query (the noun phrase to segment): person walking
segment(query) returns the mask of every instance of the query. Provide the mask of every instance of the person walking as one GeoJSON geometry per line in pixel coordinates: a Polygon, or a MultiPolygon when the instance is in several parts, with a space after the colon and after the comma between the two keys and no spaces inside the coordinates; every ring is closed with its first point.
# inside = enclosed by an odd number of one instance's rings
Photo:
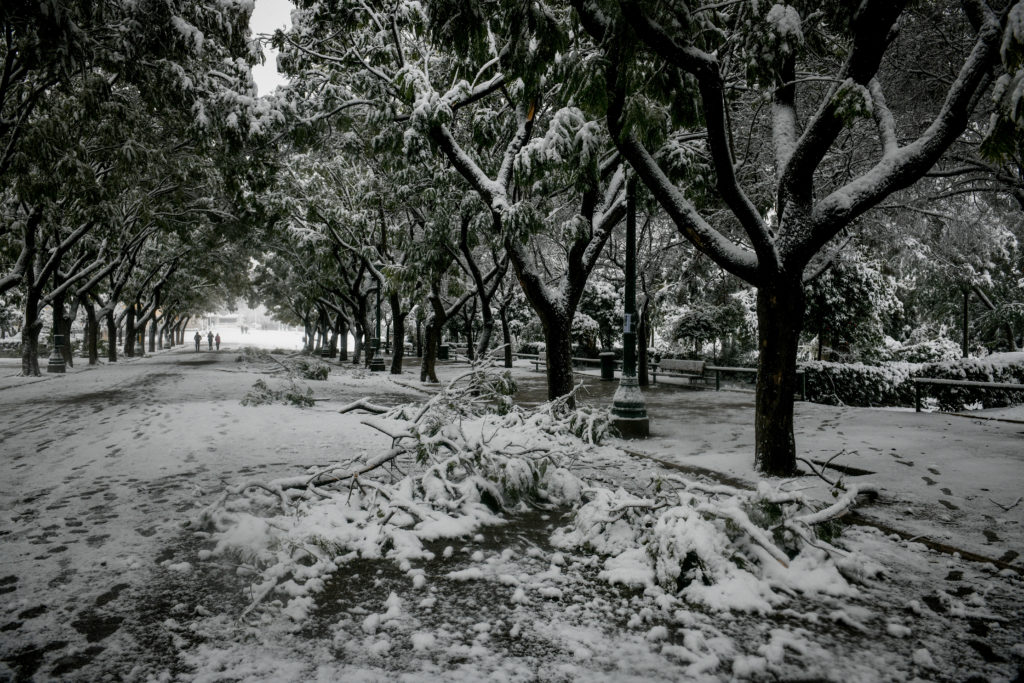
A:
{"type": "Polygon", "coordinates": [[[215,340],[216,350],[220,351],[219,350],[221,342],[221,338],[219,334],[219,333],[215,336],[215,340]]]}
{"type": "Polygon", "coordinates": [[[196,352],[200,351],[201,340],[201,336],[199,331],[197,330],[194,337],[195,344],[195,348],[196,352]]]}
{"type": "Polygon", "coordinates": [[[208,345],[208,349],[212,351],[213,347],[214,336],[212,332],[212,331],[209,331],[207,335],[208,345]]]}

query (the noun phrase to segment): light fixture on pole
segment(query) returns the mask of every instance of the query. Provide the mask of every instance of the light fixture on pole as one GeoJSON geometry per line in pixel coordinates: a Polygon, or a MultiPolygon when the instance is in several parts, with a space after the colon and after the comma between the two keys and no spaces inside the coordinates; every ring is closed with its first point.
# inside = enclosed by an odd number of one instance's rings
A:
{"type": "Polygon", "coordinates": [[[638,384],[636,366],[636,330],[637,321],[635,295],[636,267],[636,180],[631,176],[627,183],[626,265],[623,337],[623,369],[620,379],[620,383],[614,395],[612,407],[612,422],[622,436],[626,438],[646,438],[649,434],[649,418],[646,412],[644,396],[638,384]]]}
{"type": "Polygon", "coordinates": [[[380,291],[380,284],[378,283],[376,291],[376,317],[375,338],[371,340],[372,353],[373,353],[370,364],[369,369],[374,372],[380,372],[385,370],[385,364],[381,352],[381,341],[380,337],[381,331],[381,314],[380,291]]]}

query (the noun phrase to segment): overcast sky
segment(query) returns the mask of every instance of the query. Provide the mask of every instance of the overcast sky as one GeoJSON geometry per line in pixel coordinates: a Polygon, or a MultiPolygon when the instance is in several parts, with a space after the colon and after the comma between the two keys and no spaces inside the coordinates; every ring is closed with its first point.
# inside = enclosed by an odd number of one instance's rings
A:
{"type": "MultiPolygon", "coordinates": [[[[280,28],[286,28],[290,26],[290,13],[294,7],[288,0],[256,0],[255,7],[250,23],[250,28],[254,34],[270,33],[280,28]]],[[[268,93],[286,80],[276,71],[277,51],[265,46],[264,51],[267,63],[253,67],[253,75],[260,95],[268,93]]]]}

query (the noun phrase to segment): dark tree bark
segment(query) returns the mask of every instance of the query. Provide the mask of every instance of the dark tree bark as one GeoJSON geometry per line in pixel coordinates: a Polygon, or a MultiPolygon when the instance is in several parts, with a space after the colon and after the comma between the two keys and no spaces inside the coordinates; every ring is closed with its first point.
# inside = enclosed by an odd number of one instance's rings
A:
{"type": "Polygon", "coordinates": [[[134,357],[135,353],[136,336],[135,321],[135,312],[136,308],[133,304],[127,308],[123,333],[124,341],[123,353],[125,357],[130,358],[134,357]]]}
{"type": "Polygon", "coordinates": [[[420,382],[439,383],[436,373],[436,369],[437,351],[440,345],[441,339],[441,326],[438,322],[434,314],[430,314],[426,320],[424,336],[425,336],[425,346],[421,357],[420,376],[420,382]]]}
{"type": "Polygon", "coordinates": [[[339,313],[337,318],[337,322],[339,343],[339,351],[338,358],[340,362],[348,361],[348,347],[349,323],[347,319],[343,314],[339,313]]]}
{"type": "Polygon", "coordinates": [[[151,327],[149,318],[143,318],[141,322],[137,322],[136,326],[135,343],[135,348],[139,357],[145,357],[146,353],[146,338],[147,330],[151,327]]]}
{"type": "Polygon", "coordinates": [[[365,337],[365,328],[360,319],[357,319],[355,324],[354,333],[354,347],[352,357],[352,361],[353,365],[359,365],[361,356],[364,349],[365,337]]]}
{"type": "Polygon", "coordinates": [[[99,361],[98,345],[99,329],[99,321],[96,314],[95,306],[89,300],[82,303],[86,313],[86,338],[88,364],[91,366],[97,365],[99,361]]]}
{"type": "Polygon", "coordinates": [[[303,351],[306,353],[312,353],[315,347],[315,341],[314,337],[315,333],[312,324],[308,315],[303,318],[303,326],[305,335],[304,338],[304,346],[303,351]]]}
{"type": "Polygon", "coordinates": [[[389,292],[389,303],[392,313],[392,325],[394,329],[394,347],[392,353],[392,358],[390,368],[390,374],[394,374],[398,375],[402,374],[404,353],[405,325],[405,321],[408,311],[403,311],[401,296],[395,292],[389,292]]]}
{"type": "Polygon", "coordinates": [[[794,397],[797,389],[796,360],[805,304],[802,278],[798,275],[778,278],[771,285],[758,288],[757,302],[759,353],[755,407],[755,465],[760,471],[769,472],[777,476],[790,476],[796,473],[795,459],[789,456],[796,451],[793,431],[794,397]]]}
{"type": "Polygon", "coordinates": [[[108,310],[104,316],[107,328],[107,358],[108,362],[116,362],[118,359],[117,350],[118,346],[117,343],[118,329],[114,314],[112,310],[108,310]]]}
{"type": "Polygon", "coordinates": [[[504,346],[504,368],[512,368],[513,360],[513,355],[512,342],[508,317],[508,308],[509,302],[505,301],[499,309],[499,316],[501,324],[503,344],[504,346]]]}
{"type": "Polygon", "coordinates": [[[39,318],[39,302],[41,298],[41,294],[38,288],[30,284],[27,289],[23,308],[24,314],[24,322],[22,330],[22,376],[40,376],[39,359],[39,335],[43,327],[43,323],[39,318]]]}

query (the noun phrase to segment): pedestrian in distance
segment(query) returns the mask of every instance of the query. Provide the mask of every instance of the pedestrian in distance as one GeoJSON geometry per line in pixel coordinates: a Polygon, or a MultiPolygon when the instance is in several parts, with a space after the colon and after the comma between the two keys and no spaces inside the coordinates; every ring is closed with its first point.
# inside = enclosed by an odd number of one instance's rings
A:
{"type": "Polygon", "coordinates": [[[219,332],[215,337],[215,342],[216,348],[219,352],[219,348],[221,343],[221,338],[219,334],[219,332]]]}
{"type": "Polygon", "coordinates": [[[199,331],[197,330],[194,337],[195,344],[195,348],[196,352],[200,351],[201,340],[201,336],[199,331]]]}
{"type": "Polygon", "coordinates": [[[213,346],[214,336],[211,330],[207,333],[208,347],[209,350],[213,350],[213,346]]]}

